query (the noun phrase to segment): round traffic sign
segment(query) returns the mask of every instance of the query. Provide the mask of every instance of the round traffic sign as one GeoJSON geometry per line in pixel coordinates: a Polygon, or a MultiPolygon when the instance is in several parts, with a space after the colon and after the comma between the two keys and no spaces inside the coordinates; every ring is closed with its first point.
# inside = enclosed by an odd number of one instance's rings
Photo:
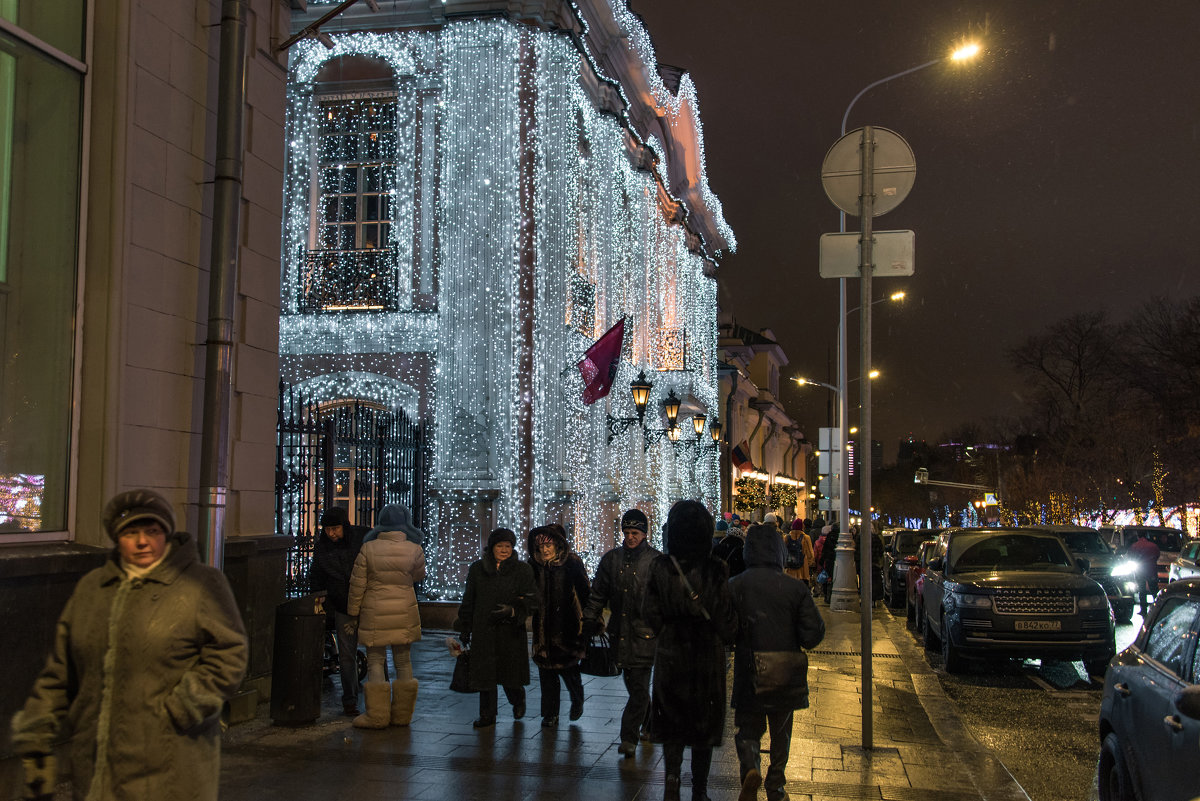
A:
{"type": "MultiPolygon", "coordinates": [[[[915,181],[916,165],[912,149],[900,135],[888,129],[872,126],[874,142],[874,207],[872,216],[878,216],[894,209],[907,197],[915,181]]],[[[862,146],[865,128],[859,128],[844,135],[829,150],[822,165],[822,182],[827,195],[837,208],[853,216],[859,216],[862,169],[862,146]]]]}

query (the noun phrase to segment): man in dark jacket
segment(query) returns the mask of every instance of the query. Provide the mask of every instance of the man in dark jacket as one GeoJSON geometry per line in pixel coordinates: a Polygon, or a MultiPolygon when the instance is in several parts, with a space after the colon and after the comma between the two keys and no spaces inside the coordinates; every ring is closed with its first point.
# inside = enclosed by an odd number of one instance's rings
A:
{"type": "Polygon", "coordinates": [[[309,578],[310,592],[326,592],[325,610],[333,619],[338,648],[343,710],[347,716],[358,715],[358,693],[359,685],[357,663],[358,636],[357,618],[349,615],[347,609],[350,578],[367,529],[349,524],[346,509],[335,506],[323,511],[320,520],[322,532],[315,547],[309,578]]]}
{"type": "Polygon", "coordinates": [[[621,719],[619,753],[626,758],[634,757],[640,729],[646,720],[650,702],[650,679],[654,658],[656,637],[642,617],[642,607],[650,563],[662,554],[647,542],[648,522],[646,515],[638,509],[630,509],[622,517],[623,544],[611,550],[602,557],[592,584],[590,597],[583,616],[584,636],[589,639],[602,627],[601,616],[606,606],[610,611],[608,631],[617,653],[617,659],[629,698],[621,719]]]}
{"type": "Polygon", "coordinates": [[[766,705],[756,696],[754,680],[754,652],[797,652],[815,647],[824,637],[825,627],[813,600],[807,583],[793,580],[783,573],[784,549],[774,526],[756,525],[749,528],[744,555],[747,569],[729,582],[739,623],[735,649],[732,705],[735,711],[735,741],[743,784],[739,801],[753,800],[763,779],[760,770],[760,743],[765,730],[770,729],[770,763],[765,782],[767,801],[785,801],[788,796],[784,789],[785,773],[791,742],[794,709],[807,707],[807,685],[795,686],[790,701],[766,705]]]}

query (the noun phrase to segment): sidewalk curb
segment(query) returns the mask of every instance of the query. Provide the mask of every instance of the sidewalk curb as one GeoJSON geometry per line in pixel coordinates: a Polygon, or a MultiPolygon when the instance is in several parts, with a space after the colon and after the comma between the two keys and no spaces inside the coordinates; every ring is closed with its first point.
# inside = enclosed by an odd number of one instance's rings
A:
{"type": "MultiPolygon", "coordinates": [[[[955,707],[943,690],[936,671],[931,667],[905,627],[901,637],[894,636],[893,628],[896,624],[895,618],[882,620],[884,631],[893,644],[911,675],[914,689],[934,730],[945,745],[957,754],[964,769],[984,801],[1032,801],[1000,759],[978,741],[961,720],[955,707]]],[[[892,617],[885,610],[882,615],[892,617]]],[[[872,622],[881,622],[877,616],[872,622]]]]}

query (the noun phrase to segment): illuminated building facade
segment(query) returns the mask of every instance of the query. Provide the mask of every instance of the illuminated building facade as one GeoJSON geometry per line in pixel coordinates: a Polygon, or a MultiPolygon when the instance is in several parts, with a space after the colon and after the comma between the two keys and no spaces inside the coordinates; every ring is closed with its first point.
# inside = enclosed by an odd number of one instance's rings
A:
{"type": "MultiPolygon", "coordinates": [[[[707,183],[695,87],[687,75],[658,69],[648,34],[621,0],[447,3],[356,4],[291,49],[281,289],[280,375],[319,404],[358,402],[402,411],[421,425],[424,454],[418,520],[427,533],[428,596],[454,597],[493,526],[523,530],[547,522],[561,522],[592,567],[614,542],[621,509],[637,505],[649,513],[655,535],[672,501],[688,497],[719,505],[718,453],[702,423],[718,409],[715,261],[736,242],[707,183]],[[578,363],[589,346],[622,318],[626,333],[610,396],[585,406],[578,363]],[[652,385],[643,425],[635,426],[630,385],[643,371],[652,385]],[[663,402],[673,393],[680,401],[681,441],[664,436],[663,402]]],[[[293,18],[293,29],[302,30],[328,12],[331,4],[311,2],[293,18]]]]}

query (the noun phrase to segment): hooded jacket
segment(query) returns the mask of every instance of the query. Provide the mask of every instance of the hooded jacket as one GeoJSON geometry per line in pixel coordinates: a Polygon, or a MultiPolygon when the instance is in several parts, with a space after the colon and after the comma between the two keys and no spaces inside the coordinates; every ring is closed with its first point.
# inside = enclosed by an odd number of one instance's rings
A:
{"type": "Polygon", "coordinates": [[[587,649],[581,635],[582,612],[589,599],[590,588],[585,567],[579,556],[571,551],[561,531],[551,525],[531,529],[527,538],[527,545],[537,593],[537,606],[532,615],[533,661],[542,668],[559,669],[577,664],[587,649]],[[550,561],[543,560],[536,541],[539,535],[551,536],[557,547],[557,556],[550,561]]]}
{"type": "Polygon", "coordinates": [[[400,531],[404,533],[409,541],[423,547],[425,539],[425,534],[423,530],[413,525],[410,510],[402,504],[386,504],[381,510],[376,525],[367,532],[363,539],[364,543],[374,540],[384,531],[400,531]]]}
{"type": "Polygon", "coordinates": [[[218,794],[221,709],[239,686],[247,664],[247,643],[243,624],[227,580],[220,571],[200,563],[191,535],[179,531],[167,537],[171,549],[157,566],[142,578],[127,579],[115,548],[107,563],[82,577],[57,622],[54,647],[23,709],[13,717],[13,747],[17,754],[51,754],[55,740],[67,735],[75,799],[103,801],[131,799],[216,799],[218,794]]]}
{"type": "Polygon", "coordinates": [[[325,609],[347,614],[349,587],[354,564],[360,551],[366,531],[363,527],[344,524],[343,537],[335,542],[323,533],[319,538],[315,547],[309,575],[309,587],[312,592],[326,592],[325,609]]]}
{"type": "Polygon", "coordinates": [[[702,505],[694,501],[681,501],[673,507],[668,519],[667,542],[668,555],[655,558],[651,565],[643,611],[646,624],[657,634],[650,721],[651,741],[704,747],[720,745],[726,709],[726,645],[733,642],[738,624],[730,595],[726,563],[710,555],[713,526],[712,519],[702,505]],[[687,590],[681,572],[696,596],[687,590]]]}
{"type": "Polygon", "coordinates": [[[348,614],[359,616],[358,642],[368,647],[411,643],[421,639],[421,622],[414,585],[423,580],[426,570],[425,558],[421,546],[409,539],[410,534],[397,528],[407,523],[407,511],[401,505],[387,505],[379,512],[377,538],[364,543],[355,562],[351,577],[347,609],[348,614]]]}
{"type": "MultiPolygon", "coordinates": [[[[807,583],[783,574],[784,547],[774,526],[751,526],[748,533],[745,551],[747,570],[730,580],[733,603],[737,613],[738,629],[735,649],[732,706],[736,708],[753,708],[756,704],[753,683],[753,652],[758,651],[796,651],[814,648],[824,638],[825,626],[813,600],[807,583]]],[[[795,709],[808,707],[807,685],[797,692],[795,709]]]]}

